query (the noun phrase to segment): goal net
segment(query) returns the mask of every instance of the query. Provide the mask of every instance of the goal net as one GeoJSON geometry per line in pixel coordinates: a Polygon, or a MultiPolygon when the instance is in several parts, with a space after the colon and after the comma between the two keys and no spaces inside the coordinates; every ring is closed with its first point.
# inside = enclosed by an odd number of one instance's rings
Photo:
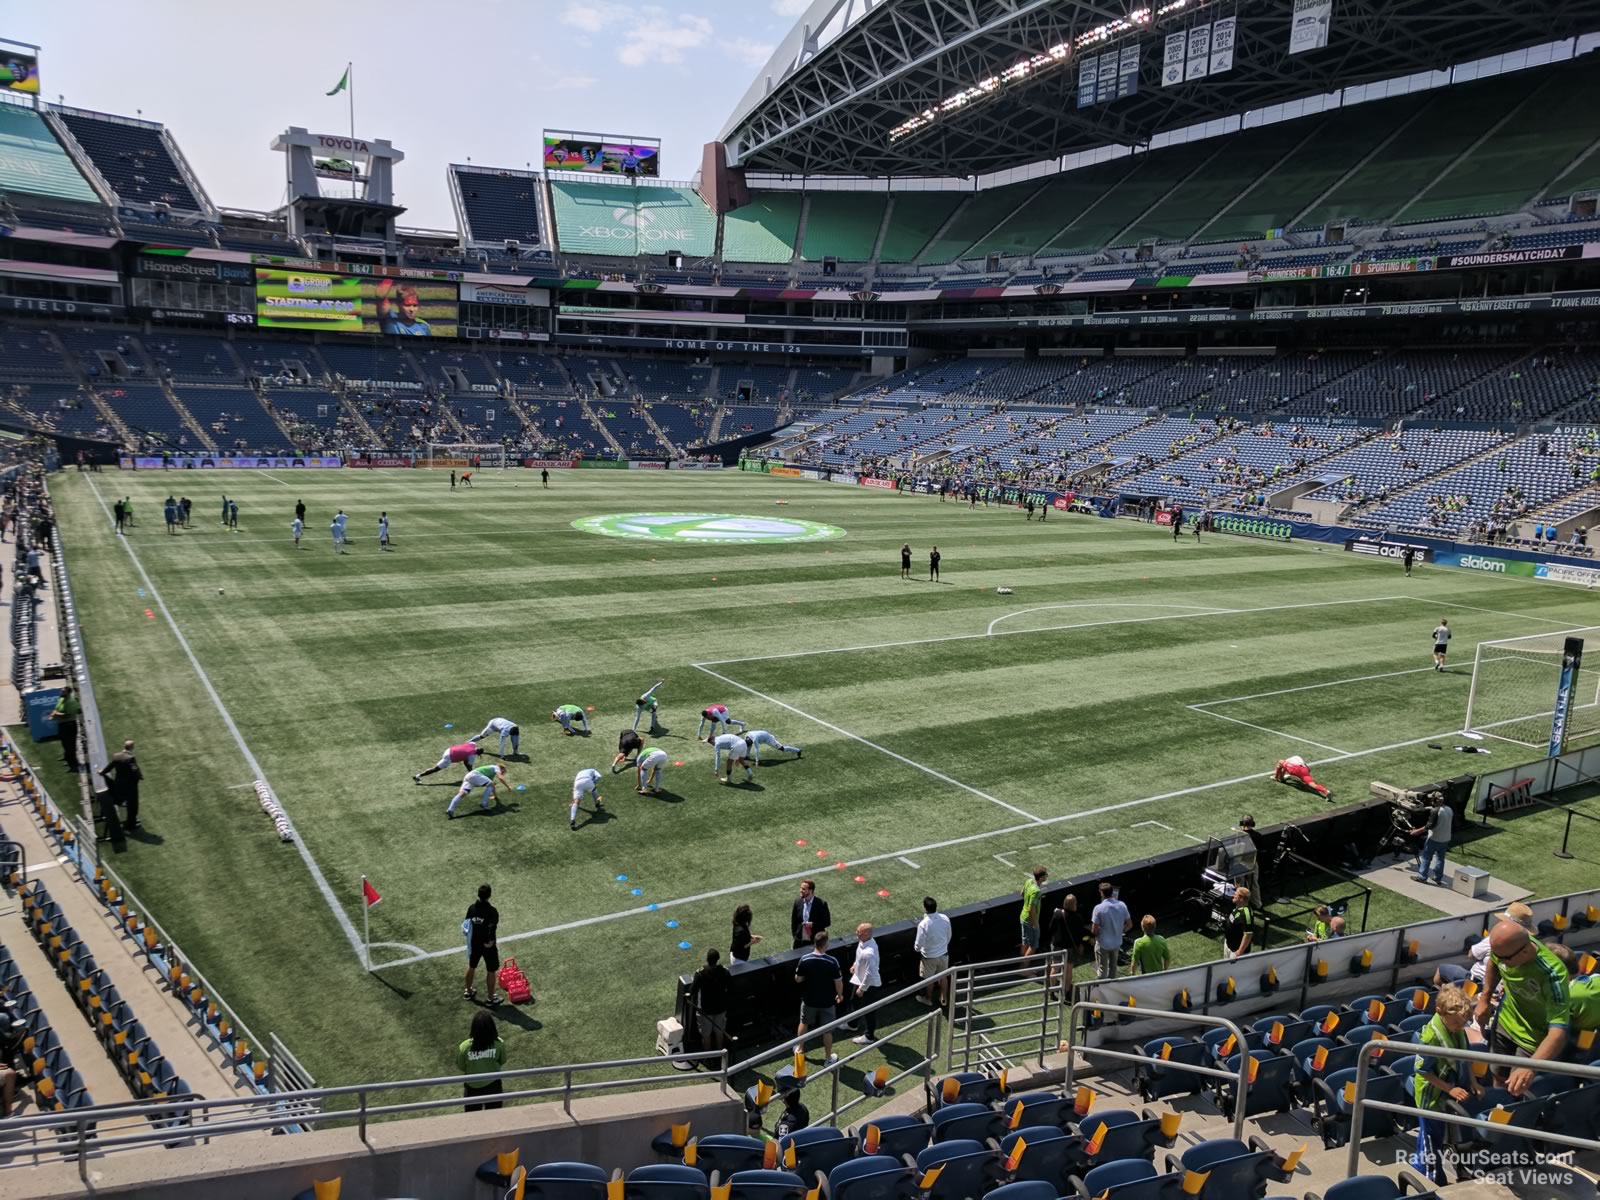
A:
{"type": "Polygon", "coordinates": [[[482,468],[503,468],[508,465],[507,452],[502,443],[427,443],[424,465],[461,468],[476,465],[482,468]]]}
{"type": "MultiPolygon", "coordinates": [[[[1565,645],[1570,637],[1588,644],[1593,659],[1600,659],[1600,627],[1588,627],[1477,644],[1464,730],[1541,750],[1549,746],[1558,694],[1562,687],[1565,645]]],[[[1600,661],[1592,661],[1579,670],[1569,712],[1567,738],[1571,740],[1600,732],[1600,661]]]]}

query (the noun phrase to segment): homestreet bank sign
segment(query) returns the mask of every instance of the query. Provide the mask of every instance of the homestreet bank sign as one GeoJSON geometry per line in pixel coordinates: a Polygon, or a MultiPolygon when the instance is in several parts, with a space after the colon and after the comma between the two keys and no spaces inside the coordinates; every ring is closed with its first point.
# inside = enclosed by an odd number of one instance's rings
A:
{"type": "Polygon", "coordinates": [[[835,526],[793,518],[770,518],[728,514],[647,512],[608,514],[581,518],[572,522],[572,527],[581,531],[605,536],[683,544],[740,544],[819,541],[844,537],[845,530],[835,526]]]}

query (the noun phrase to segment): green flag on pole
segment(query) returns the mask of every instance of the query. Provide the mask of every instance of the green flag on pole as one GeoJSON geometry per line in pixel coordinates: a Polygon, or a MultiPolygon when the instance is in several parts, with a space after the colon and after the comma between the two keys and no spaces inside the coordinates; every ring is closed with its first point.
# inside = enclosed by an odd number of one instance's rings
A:
{"type": "Polygon", "coordinates": [[[338,82],[333,89],[325,94],[329,96],[334,96],[347,89],[349,81],[350,68],[348,64],[346,70],[343,74],[338,82]]]}

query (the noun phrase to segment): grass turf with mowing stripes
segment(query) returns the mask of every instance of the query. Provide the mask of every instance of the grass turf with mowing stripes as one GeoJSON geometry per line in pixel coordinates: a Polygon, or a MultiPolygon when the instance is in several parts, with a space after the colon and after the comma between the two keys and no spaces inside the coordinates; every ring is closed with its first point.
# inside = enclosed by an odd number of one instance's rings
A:
{"type": "Polygon", "coordinates": [[[1251,810],[1262,824],[1320,810],[1324,802],[1269,781],[1276,759],[1301,752],[1341,800],[1360,798],[1373,778],[1415,783],[1461,767],[1425,746],[1461,726],[1473,642],[1582,624],[1592,598],[1560,586],[1426,570],[1407,581],[1394,563],[1220,536],[1175,543],[1157,527],[1057,515],[1044,525],[1018,512],[756,476],[557,471],[547,492],[532,472],[485,472],[453,494],[442,472],[65,474],[55,490],[108,741],[139,739],[148,834],[112,860],[259,1034],[276,1031],[324,1083],[445,1071],[471,1013],[460,997],[460,919],[479,881],[494,883],[503,950],[529,969],[540,1003],[520,1013],[501,1009],[514,1065],[648,1054],[677,976],[727,941],[732,908],[748,901],[768,948],[784,947],[795,881],[816,874],[839,931],[916,914],[927,892],[947,907],[1013,890],[1034,860],[1062,878],[1192,843],[1251,810]],[[591,536],[569,528],[575,517],[628,511],[722,513],[819,521],[845,528],[845,539],[793,545],[670,545],[591,536]],[[635,796],[629,773],[605,777],[606,815],[566,828],[571,779],[581,767],[607,769],[637,693],[659,678],[668,767],[661,797],[635,796]],[[514,790],[486,817],[468,800],[445,822],[455,769],[414,785],[409,777],[498,714],[522,723],[522,760],[507,762],[514,790]],[[715,702],[807,751],[731,788],[712,779],[709,748],[693,741],[699,708],[715,702]],[[253,774],[241,742],[272,784],[350,926],[360,929],[359,877],[367,874],[385,898],[371,916],[379,971],[368,976],[296,849],[278,844],[246,784],[253,774]],[[1433,625],[1449,615],[1464,665],[1442,676],[1426,670],[1433,625]],[[194,529],[169,538],[158,519],[168,489],[197,489],[194,529]],[[593,738],[562,738],[547,715],[563,702],[595,706],[593,738]],[[117,539],[103,505],[130,493],[142,524],[117,539]],[[334,555],[326,525],[337,507],[350,513],[350,553],[334,555]],[[308,504],[306,549],[294,551],[287,531],[297,496],[308,504]],[[165,618],[168,612],[216,691],[213,703],[165,618]],[[237,534],[216,523],[224,489],[241,507],[237,534]],[[395,549],[377,549],[378,511],[390,512],[395,549]],[[926,583],[926,549],[943,551],[943,582],[926,583]],[[898,578],[898,548],[910,541],[918,578],[898,578]]]}

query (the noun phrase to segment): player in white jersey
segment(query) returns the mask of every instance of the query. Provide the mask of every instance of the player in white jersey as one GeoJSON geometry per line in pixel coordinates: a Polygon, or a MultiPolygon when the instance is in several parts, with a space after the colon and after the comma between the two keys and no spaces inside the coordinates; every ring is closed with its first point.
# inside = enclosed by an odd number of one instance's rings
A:
{"type": "Polygon", "coordinates": [[[593,797],[596,813],[604,810],[603,799],[599,792],[601,773],[594,768],[586,768],[577,773],[573,782],[571,804],[569,815],[569,828],[575,831],[577,827],[576,818],[582,797],[587,794],[593,797]]]}
{"type": "Polygon", "coordinates": [[[1433,658],[1436,671],[1445,671],[1449,642],[1451,637],[1451,632],[1447,618],[1443,618],[1433,632],[1433,658]]]}
{"type": "Polygon", "coordinates": [[[291,525],[294,546],[297,550],[301,548],[301,541],[304,529],[304,522],[301,518],[296,517],[291,525]]]}
{"type": "Polygon", "coordinates": [[[488,811],[491,803],[495,798],[495,787],[508,781],[505,767],[497,764],[479,766],[470,771],[463,780],[458,791],[447,806],[447,818],[452,818],[457,803],[474,790],[481,788],[480,807],[483,811],[488,811]]]}
{"type": "Polygon", "coordinates": [[[713,773],[725,783],[730,782],[735,765],[744,768],[747,783],[753,780],[753,773],[747,760],[750,750],[750,744],[745,736],[738,734],[721,734],[714,741],[714,760],[713,773]],[[727,755],[727,771],[724,776],[721,772],[723,755],[727,755]]]}
{"type": "Polygon", "coordinates": [[[750,743],[753,761],[759,766],[761,746],[769,746],[780,752],[793,754],[798,758],[803,756],[802,747],[790,746],[783,743],[773,734],[765,730],[756,730],[746,732],[746,740],[750,743]]]}
{"type": "Polygon", "coordinates": [[[382,512],[378,521],[378,539],[380,550],[390,549],[389,532],[389,520],[386,512],[382,512]]]}
{"type": "Polygon", "coordinates": [[[640,794],[655,794],[658,790],[659,775],[669,758],[665,751],[653,746],[647,746],[642,748],[636,761],[638,781],[636,791],[640,794]]]}
{"type": "Polygon", "coordinates": [[[342,519],[343,513],[333,519],[330,525],[330,532],[335,553],[345,553],[345,525],[342,519]]]}
{"type": "Polygon", "coordinates": [[[510,741],[513,755],[518,753],[520,738],[520,727],[508,718],[496,717],[490,720],[479,734],[475,735],[469,740],[475,743],[493,733],[498,735],[498,756],[503,758],[507,739],[510,741]]]}
{"type": "MultiPolygon", "coordinates": [[[[702,710],[700,723],[697,729],[697,740],[704,736],[707,722],[710,722],[714,735],[726,734],[729,725],[737,726],[742,732],[746,727],[745,722],[733,716],[725,705],[713,704],[702,710]]],[[[703,737],[708,743],[712,741],[712,737],[703,737]]]]}

